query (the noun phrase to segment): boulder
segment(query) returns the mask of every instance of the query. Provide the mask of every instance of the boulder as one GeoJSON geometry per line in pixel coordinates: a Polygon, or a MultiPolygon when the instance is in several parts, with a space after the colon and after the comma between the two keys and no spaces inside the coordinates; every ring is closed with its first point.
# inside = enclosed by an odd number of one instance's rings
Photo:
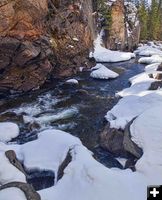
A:
{"type": "Polygon", "coordinates": [[[18,169],[25,175],[26,175],[26,173],[22,165],[19,160],[18,160],[14,151],[13,150],[9,150],[5,152],[5,154],[8,159],[12,165],[13,165],[18,169]]]}
{"type": "Polygon", "coordinates": [[[142,150],[131,140],[130,129],[130,125],[131,125],[133,121],[131,121],[126,127],[124,131],[118,130],[110,127],[109,123],[106,125],[100,135],[100,146],[105,149],[112,153],[116,156],[127,157],[129,158],[131,154],[134,158],[140,158],[142,155],[142,150]]]}

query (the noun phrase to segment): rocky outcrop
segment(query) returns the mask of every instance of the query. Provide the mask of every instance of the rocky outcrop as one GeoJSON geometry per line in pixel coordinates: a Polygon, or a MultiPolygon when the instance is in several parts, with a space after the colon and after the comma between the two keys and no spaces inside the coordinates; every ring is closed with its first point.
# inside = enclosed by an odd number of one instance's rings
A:
{"type": "Polygon", "coordinates": [[[0,3],[0,90],[7,91],[13,90],[26,92],[27,91],[37,89],[47,80],[49,76],[56,77],[62,77],[70,75],[77,72],[80,66],[88,66],[87,59],[89,53],[89,49],[91,48],[94,35],[94,21],[92,13],[93,11],[92,4],[92,0],[85,1],[81,0],[70,1],[64,0],[28,0],[24,1],[20,0],[2,0],[0,3]]]}
{"type": "Polygon", "coordinates": [[[111,18],[112,22],[109,35],[110,35],[107,41],[107,47],[111,49],[124,49],[125,43],[125,22],[124,20],[125,16],[125,12],[123,4],[123,0],[118,0],[112,4],[111,9],[111,18]]]}
{"type": "Polygon", "coordinates": [[[139,41],[140,33],[140,27],[138,17],[138,12],[136,7],[133,3],[129,2],[124,2],[124,0],[116,0],[115,2],[111,0],[108,0],[107,7],[111,15],[111,24],[108,30],[107,30],[105,26],[104,42],[106,47],[113,50],[129,50],[129,51],[136,47],[139,41]]]}

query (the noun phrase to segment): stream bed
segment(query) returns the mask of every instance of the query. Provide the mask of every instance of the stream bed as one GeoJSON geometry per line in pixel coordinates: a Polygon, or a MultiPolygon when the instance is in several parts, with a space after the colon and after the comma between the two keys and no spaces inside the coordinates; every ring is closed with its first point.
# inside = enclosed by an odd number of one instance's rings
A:
{"type": "MultiPolygon", "coordinates": [[[[105,63],[104,65],[120,74],[118,78],[110,80],[98,80],[90,77],[90,71],[83,71],[73,77],[79,81],[79,85],[70,85],[64,84],[64,81],[56,81],[52,84],[48,84],[43,88],[38,91],[34,91],[31,93],[20,96],[12,95],[9,97],[0,100],[0,121],[2,122],[10,121],[18,124],[21,132],[19,136],[12,141],[21,144],[37,139],[37,133],[42,130],[54,128],[56,129],[60,129],[80,138],[84,145],[93,152],[96,159],[107,167],[117,167],[122,168],[121,164],[116,160],[112,154],[100,148],[98,141],[99,135],[105,123],[104,117],[108,110],[109,110],[118,102],[119,98],[114,94],[129,86],[129,78],[144,71],[144,65],[138,63],[136,59],[129,60],[131,61],[116,63],[105,63]]],[[[47,172],[45,174],[51,182],[51,185],[46,179],[48,187],[53,184],[53,178],[51,179],[47,172]]],[[[28,181],[31,183],[36,181],[30,173],[31,179],[28,181]]],[[[39,186],[42,179],[38,177],[39,186]]],[[[38,189],[43,189],[40,187],[35,187],[38,189]]],[[[47,184],[41,184],[42,186],[47,184]]]]}

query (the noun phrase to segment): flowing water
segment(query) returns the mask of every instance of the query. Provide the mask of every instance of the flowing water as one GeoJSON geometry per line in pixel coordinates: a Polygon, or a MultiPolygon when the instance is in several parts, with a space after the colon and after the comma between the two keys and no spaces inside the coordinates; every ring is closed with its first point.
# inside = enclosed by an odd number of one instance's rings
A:
{"type": "MultiPolygon", "coordinates": [[[[47,85],[40,90],[21,96],[12,95],[9,97],[0,100],[0,121],[9,121],[16,122],[19,126],[21,130],[21,135],[12,141],[21,144],[36,139],[39,131],[51,128],[61,129],[70,133],[80,138],[84,145],[94,152],[96,158],[107,167],[117,167],[122,168],[119,162],[114,157],[114,156],[98,147],[98,140],[100,132],[104,126],[105,122],[104,116],[108,110],[109,110],[118,102],[119,98],[115,96],[115,93],[129,86],[129,78],[143,71],[145,66],[138,64],[136,60],[133,59],[129,61],[114,64],[105,63],[104,65],[117,72],[121,75],[118,78],[110,80],[97,80],[90,77],[90,71],[82,72],[72,78],[76,78],[79,82],[79,85],[68,85],[61,81],[56,81],[47,85]]],[[[38,181],[40,184],[40,180],[38,176],[38,181]]],[[[45,173],[48,178],[48,173],[45,173]]],[[[32,182],[32,178],[31,179],[29,182],[32,182]]],[[[36,182],[34,178],[33,182],[36,182]]]]}

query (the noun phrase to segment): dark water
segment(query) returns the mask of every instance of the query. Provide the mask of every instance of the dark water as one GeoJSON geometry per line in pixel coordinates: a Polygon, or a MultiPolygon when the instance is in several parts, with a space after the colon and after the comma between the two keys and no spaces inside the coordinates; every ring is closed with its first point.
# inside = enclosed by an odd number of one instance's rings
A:
{"type": "MultiPolygon", "coordinates": [[[[21,132],[20,136],[14,140],[21,144],[33,140],[37,137],[36,133],[40,131],[51,127],[64,130],[80,138],[84,145],[94,152],[96,159],[108,167],[117,167],[122,168],[119,162],[108,152],[104,151],[98,147],[98,140],[99,134],[104,125],[104,117],[108,110],[109,110],[118,102],[119,98],[115,96],[115,93],[129,86],[129,78],[143,71],[144,65],[138,64],[136,60],[133,59],[126,62],[109,64],[109,63],[103,64],[121,75],[117,78],[112,80],[97,80],[90,77],[90,72],[82,72],[72,78],[76,78],[79,82],[79,86],[68,86],[63,84],[63,81],[54,82],[53,84],[47,84],[46,87],[38,91],[32,93],[17,97],[13,95],[9,98],[0,100],[0,121],[10,121],[15,122],[20,126],[21,132]],[[61,115],[67,117],[57,117],[61,112],[61,115]],[[54,120],[50,118],[54,116],[54,120]]],[[[36,180],[32,179],[34,183],[36,180]]],[[[37,175],[39,182],[40,185],[40,181],[37,175]]]]}

